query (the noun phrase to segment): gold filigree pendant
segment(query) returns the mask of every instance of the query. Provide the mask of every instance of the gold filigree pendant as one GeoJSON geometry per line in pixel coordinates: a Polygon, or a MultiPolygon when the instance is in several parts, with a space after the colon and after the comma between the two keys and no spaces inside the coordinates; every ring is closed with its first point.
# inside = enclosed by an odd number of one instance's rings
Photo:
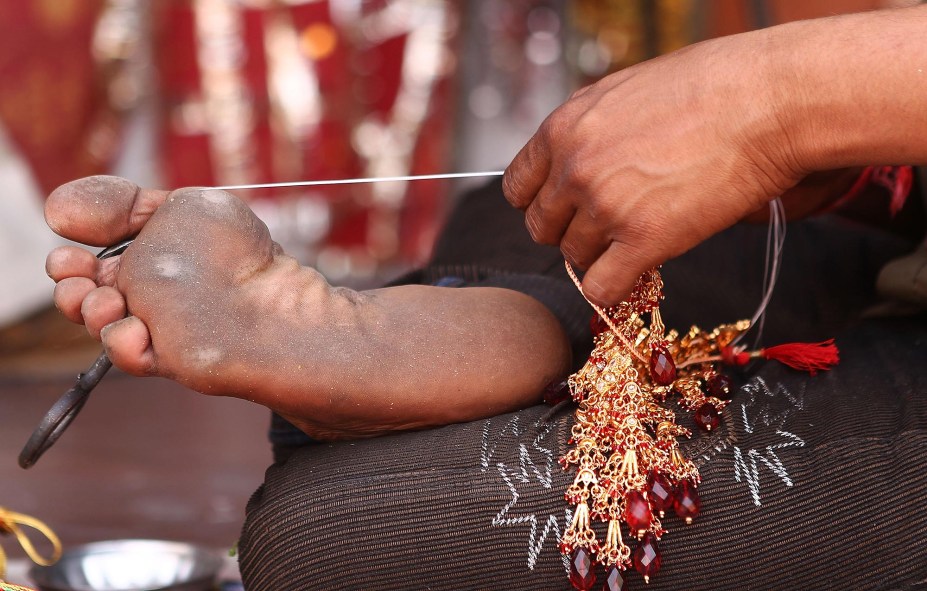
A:
{"type": "MultiPolygon", "coordinates": [[[[658,572],[661,561],[659,541],[666,532],[662,522],[670,509],[688,524],[700,514],[700,503],[697,488],[701,480],[697,468],[680,450],[678,438],[691,436],[690,430],[678,424],[672,403],[694,413],[694,423],[707,430],[718,428],[719,414],[730,401],[731,380],[716,369],[715,362],[729,353],[735,338],[749,328],[747,320],[721,326],[707,333],[694,326],[684,336],[664,328],[659,309],[663,285],[658,269],[642,274],[628,300],[606,311],[596,307],[600,320],[593,350],[586,364],[567,381],[572,397],[578,406],[570,440],[572,447],[559,461],[565,469],[576,468],[576,476],[564,496],[574,508],[572,521],[562,537],[560,549],[569,559],[571,584],[582,591],[593,588],[596,564],[606,567],[606,589],[623,587],[623,571],[632,566],[648,581],[658,572]],[[605,539],[599,537],[593,527],[594,522],[607,522],[605,539]]],[[[570,275],[579,283],[569,266],[570,275]]]]}

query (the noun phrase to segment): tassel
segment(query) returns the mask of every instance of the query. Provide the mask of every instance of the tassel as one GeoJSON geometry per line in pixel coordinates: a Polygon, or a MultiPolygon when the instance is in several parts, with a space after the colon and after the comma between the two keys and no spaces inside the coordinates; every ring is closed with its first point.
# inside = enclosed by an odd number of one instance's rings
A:
{"type": "Polygon", "coordinates": [[[792,343],[775,346],[751,352],[736,350],[730,347],[726,347],[721,350],[721,356],[724,362],[733,365],[744,365],[752,359],[759,358],[778,361],[794,369],[806,371],[813,376],[819,371],[824,371],[828,370],[839,362],[839,351],[832,338],[818,343],[792,343]]]}
{"type": "Polygon", "coordinates": [[[857,198],[870,184],[880,186],[890,191],[890,201],[889,206],[890,214],[893,218],[903,207],[911,190],[913,183],[913,168],[909,166],[870,166],[864,169],[852,187],[841,197],[827,207],[825,211],[834,211],[857,198]]]}
{"type": "Polygon", "coordinates": [[[871,181],[882,186],[891,192],[890,213],[893,217],[901,210],[909,194],[913,183],[913,171],[911,166],[883,166],[875,169],[871,176],[871,181]]]}
{"type": "Polygon", "coordinates": [[[839,362],[839,353],[833,338],[819,343],[796,343],[780,345],[761,350],[761,356],[766,359],[778,361],[795,369],[807,371],[813,376],[820,370],[828,370],[839,362]]]}

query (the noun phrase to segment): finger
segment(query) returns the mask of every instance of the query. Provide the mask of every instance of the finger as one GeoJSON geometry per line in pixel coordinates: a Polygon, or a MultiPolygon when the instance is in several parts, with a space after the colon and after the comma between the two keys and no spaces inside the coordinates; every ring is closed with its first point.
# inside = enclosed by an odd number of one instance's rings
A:
{"type": "Polygon", "coordinates": [[[58,282],[64,279],[74,277],[84,277],[95,279],[97,275],[99,261],[93,254],[86,250],[75,246],[64,246],[53,249],[46,258],[46,272],[54,281],[58,282]]]}
{"type": "Polygon", "coordinates": [[[93,176],[70,182],[55,189],[47,199],[45,207],[45,218],[50,228],[63,237],[89,245],[108,246],[120,240],[136,235],[169,194],[165,191],[140,189],[137,185],[125,179],[109,176],[93,176]]]}
{"type": "Polygon", "coordinates": [[[91,279],[84,277],[73,277],[64,279],[56,284],[54,292],[54,302],[56,306],[66,318],[73,322],[80,324],[84,323],[81,312],[81,308],[83,301],[91,291],[97,288],[96,283],[91,279]]]}
{"type": "Polygon", "coordinates": [[[612,242],[606,237],[606,233],[600,230],[598,224],[590,217],[587,209],[580,209],[571,221],[560,242],[560,249],[565,258],[574,267],[585,270],[590,268],[593,263],[603,254],[612,242]]]}
{"type": "Polygon", "coordinates": [[[145,324],[138,317],[130,316],[105,326],[101,332],[101,338],[106,352],[113,364],[129,374],[137,376],[153,375],[156,370],[155,356],[151,344],[151,335],[145,324]]]}
{"type": "Polygon", "coordinates": [[[548,178],[550,167],[550,152],[549,135],[551,115],[540,127],[531,139],[525,144],[506,169],[502,181],[502,188],[506,199],[513,207],[524,210],[534,199],[548,178]]]}
{"type": "Polygon", "coordinates": [[[561,196],[555,189],[551,189],[549,182],[541,190],[538,195],[527,208],[525,215],[525,223],[533,240],[541,244],[558,245],[566,229],[569,225],[576,211],[572,201],[561,196]]]}
{"type": "Polygon", "coordinates": [[[100,332],[107,325],[126,317],[126,303],[122,294],[113,287],[104,286],[94,290],[85,297],[81,306],[81,314],[88,332],[93,338],[100,340],[100,332]]]}
{"type": "Polygon", "coordinates": [[[590,266],[583,279],[583,292],[590,301],[602,307],[613,306],[628,298],[636,281],[643,272],[661,263],[662,261],[645,258],[640,250],[627,243],[613,241],[597,260],[590,266]]]}

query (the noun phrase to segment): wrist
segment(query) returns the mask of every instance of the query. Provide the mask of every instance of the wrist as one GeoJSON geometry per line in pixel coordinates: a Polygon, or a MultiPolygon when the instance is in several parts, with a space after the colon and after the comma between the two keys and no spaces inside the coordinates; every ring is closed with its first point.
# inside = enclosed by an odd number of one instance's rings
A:
{"type": "Polygon", "coordinates": [[[772,105],[790,146],[795,167],[804,173],[875,164],[918,164],[927,159],[927,147],[922,140],[927,124],[923,103],[927,90],[927,66],[923,63],[927,42],[915,17],[927,17],[927,5],[912,8],[885,10],[791,23],[767,29],[767,74],[773,97],[772,105]]]}
{"type": "Polygon", "coordinates": [[[763,60],[758,74],[761,78],[760,87],[765,89],[770,121],[774,121],[772,141],[778,146],[782,165],[786,167],[799,179],[814,172],[833,169],[841,166],[828,166],[823,163],[830,152],[828,138],[832,138],[835,132],[833,124],[828,118],[820,116],[818,105],[821,81],[815,79],[814,73],[816,66],[808,62],[815,59],[815,51],[806,47],[807,40],[814,38],[815,21],[804,21],[763,29],[763,60]]]}

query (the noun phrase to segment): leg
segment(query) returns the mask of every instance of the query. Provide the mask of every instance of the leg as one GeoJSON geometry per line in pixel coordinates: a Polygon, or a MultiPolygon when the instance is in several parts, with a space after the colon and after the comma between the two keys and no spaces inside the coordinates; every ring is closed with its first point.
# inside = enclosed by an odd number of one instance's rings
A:
{"type": "Polygon", "coordinates": [[[265,226],[235,196],[219,191],[188,189],[170,193],[142,190],[121,178],[93,177],[65,185],[49,196],[45,215],[52,229],[68,238],[101,246],[137,234],[136,242],[121,256],[99,263],[89,252],[69,246],[50,253],[46,268],[57,282],[56,303],[69,319],[87,324],[89,332],[101,338],[114,363],[131,374],[166,376],[203,393],[241,397],[268,406],[311,435],[322,438],[369,436],[398,429],[419,428],[490,416],[532,404],[547,382],[565,374],[569,365],[569,347],[559,323],[537,300],[514,291],[492,287],[453,289],[411,285],[358,293],[330,287],[316,271],[301,267],[272,241],[265,226]]]}
{"type": "MultiPolygon", "coordinates": [[[[522,293],[542,303],[557,319],[569,342],[574,370],[584,364],[591,348],[590,321],[592,310],[567,275],[559,249],[534,243],[526,230],[523,214],[508,205],[501,193],[501,181],[495,181],[462,195],[448,219],[434,250],[433,257],[425,267],[397,279],[392,285],[431,285],[450,284],[459,286],[500,288],[522,293]]],[[[270,435],[273,446],[275,461],[282,461],[294,450],[313,441],[278,415],[274,415],[270,435]]]]}
{"type": "MultiPolygon", "coordinates": [[[[704,515],[688,528],[677,518],[666,519],[663,569],[647,589],[908,589],[927,576],[925,548],[915,542],[927,536],[927,521],[911,504],[922,493],[927,424],[927,374],[922,361],[927,319],[899,322],[873,322],[849,329],[872,299],[871,281],[881,263],[902,251],[906,244],[857,227],[818,221],[792,227],[782,280],[771,310],[766,343],[838,335],[844,362],[833,371],[812,379],[769,363],[750,377],[725,414],[721,430],[689,441],[686,451],[700,463],[704,515]],[[840,252],[847,261],[806,255],[822,252],[840,252]]],[[[242,572],[249,589],[308,588],[344,589],[373,584],[382,589],[569,589],[566,572],[556,545],[568,517],[562,495],[573,476],[559,470],[555,460],[566,451],[573,407],[562,405],[554,409],[536,407],[479,422],[358,443],[306,447],[269,469],[265,485],[253,496],[240,543],[242,572]]],[[[736,228],[666,266],[667,316],[677,328],[694,321],[706,326],[750,315],[759,299],[765,228],[736,228]]],[[[489,260],[513,273],[523,263],[535,277],[553,272],[540,251],[536,257],[499,259],[506,250],[492,246],[499,231],[465,239],[473,221],[493,212],[455,217],[442,244],[459,239],[457,246],[438,250],[440,261],[468,268],[489,260]]],[[[641,579],[631,572],[627,589],[644,589],[641,579]]],[[[509,225],[514,235],[522,223],[509,225]]]]}

